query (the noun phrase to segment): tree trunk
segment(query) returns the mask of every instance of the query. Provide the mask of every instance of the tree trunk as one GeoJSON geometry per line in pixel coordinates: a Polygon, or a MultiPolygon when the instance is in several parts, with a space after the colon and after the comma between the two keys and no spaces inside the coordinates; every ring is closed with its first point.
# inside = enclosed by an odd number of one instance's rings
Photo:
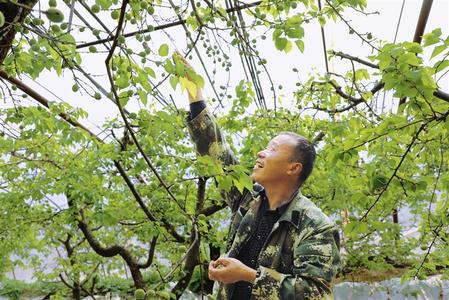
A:
{"type": "Polygon", "coordinates": [[[81,298],[81,290],[80,285],[76,282],[75,281],[73,287],[72,291],[72,295],[73,299],[78,300],[82,299],[81,298]]]}
{"type": "Polygon", "coordinates": [[[136,289],[145,289],[145,285],[143,277],[141,272],[139,268],[130,267],[130,271],[135,285],[136,289]]]}
{"type": "Polygon", "coordinates": [[[36,0],[21,0],[17,1],[19,5],[12,3],[12,1],[0,2],[0,10],[3,14],[5,18],[5,24],[0,29],[0,65],[2,65],[4,60],[9,52],[12,42],[15,36],[16,32],[15,24],[21,24],[25,18],[30,12],[33,7],[38,1],[36,0]]]}
{"type": "Polygon", "coordinates": [[[199,237],[195,242],[194,240],[192,247],[187,255],[185,263],[183,270],[185,274],[177,283],[173,288],[171,292],[175,294],[177,299],[179,299],[189,284],[195,267],[198,263],[198,257],[199,251],[200,239],[199,237]]]}
{"type": "MultiPolygon", "coordinates": [[[[210,280],[208,276],[208,272],[207,268],[205,268],[205,272],[203,272],[203,279],[202,279],[204,283],[202,293],[205,294],[212,294],[213,291],[214,281],[210,280]]],[[[220,248],[216,247],[209,243],[210,260],[215,260],[219,258],[220,254],[220,248]]]]}

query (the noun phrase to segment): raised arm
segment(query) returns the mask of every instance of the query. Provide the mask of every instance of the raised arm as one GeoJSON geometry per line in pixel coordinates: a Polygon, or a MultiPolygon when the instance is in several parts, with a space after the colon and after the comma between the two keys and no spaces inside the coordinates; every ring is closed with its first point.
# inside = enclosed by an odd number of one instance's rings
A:
{"type": "MultiPolygon", "coordinates": [[[[238,164],[238,160],[237,160],[227,144],[221,131],[213,115],[210,111],[205,102],[202,95],[202,91],[201,87],[197,85],[196,88],[196,94],[192,94],[188,89],[188,98],[190,106],[190,114],[188,117],[187,123],[190,134],[199,155],[208,155],[219,161],[224,165],[229,165],[238,164]]],[[[233,211],[237,209],[244,196],[251,194],[246,189],[242,194],[233,186],[229,192],[224,193],[224,199],[233,211]]],[[[191,73],[195,74],[192,68],[182,56],[177,52],[177,59],[181,60],[187,68],[186,73],[186,78],[192,81],[191,73]]]]}

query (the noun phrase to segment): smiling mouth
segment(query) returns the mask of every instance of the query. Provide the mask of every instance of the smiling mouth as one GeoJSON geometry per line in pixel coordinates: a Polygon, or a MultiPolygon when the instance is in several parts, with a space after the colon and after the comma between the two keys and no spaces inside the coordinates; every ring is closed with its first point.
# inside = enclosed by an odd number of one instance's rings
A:
{"type": "Polygon", "coordinates": [[[263,168],[263,164],[261,162],[257,161],[256,162],[256,163],[253,169],[259,169],[263,168]]]}

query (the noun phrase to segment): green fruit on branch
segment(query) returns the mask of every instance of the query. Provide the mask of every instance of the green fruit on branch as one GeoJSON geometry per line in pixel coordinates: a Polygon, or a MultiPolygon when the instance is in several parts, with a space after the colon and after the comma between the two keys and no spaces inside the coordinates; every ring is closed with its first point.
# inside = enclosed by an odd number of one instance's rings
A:
{"type": "Polygon", "coordinates": [[[142,289],[136,289],[134,295],[136,300],[142,300],[145,298],[145,294],[146,295],[144,290],[142,289]]]}
{"type": "Polygon", "coordinates": [[[100,12],[100,6],[96,4],[95,4],[91,7],[91,11],[94,13],[96,13],[100,12]]]}
{"type": "Polygon", "coordinates": [[[156,283],[161,279],[159,274],[156,270],[152,270],[149,272],[148,279],[150,283],[156,283]]]}
{"type": "Polygon", "coordinates": [[[0,11],[0,27],[4,26],[5,22],[5,18],[3,14],[4,13],[0,11]]]}
{"type": "Polygon", "coordinates": [[[171,297],[169,292],[165,291],[159,291],[158,294],[162,299],[170,299],[171,297]]]}
{"type": "Polygon", "coordinates": [[[45,11],[45,13],[46,15],[49,20],[53,22],[58,23],[62,22],[64,20],[64,16],[62,12],[58,9],[52,7],[45,11]]]}
{"type": "Polygon", "coordinates": [[[118,10],[113,10],[111,13],[111,18],[115,20],[119,18],[120,14],[120,11],[118,10]]]}

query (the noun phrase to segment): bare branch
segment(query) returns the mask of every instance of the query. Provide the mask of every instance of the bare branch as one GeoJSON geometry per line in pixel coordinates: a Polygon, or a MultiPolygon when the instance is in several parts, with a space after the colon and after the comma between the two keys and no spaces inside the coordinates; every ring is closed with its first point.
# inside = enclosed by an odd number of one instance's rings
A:
{"type": "Polygon", "coordinates": [[[429,122],[428,120],[428,122],[424,122],[413,136],[411,141],[408,145],[406,150],[401,157],[401,159],[398,164],[395,168],[393,173],[390,177],[388,181],[383,188],[376,199],[369,207],[362,217],[358,220],[361,221],[365,220],[370,212],[379,201],[381,197],[384,193],[400,168],[405,159],[407,155],[411,150],[411,149],[422,130],[426,127],[429,122]]]}
{"type": "Polygon", "coordinates": [[[72,290],[75,288],[67,282],[64,278],[61,273],[58,275],[61,280],[61,282],[65,285],[70,289],[72,290]]]}
{"type": "Polygon", "coordinates": [[[372,68],[379,69],[379,66],[370,62],[354,56],[347,54],[344,53],[340,51],[336,52],[337,51],[331,51],[332,54],[339,57],[351,60],[351,61],[355,61],[361,64],[368,66],[372,68]]]}
{"type": "Polygon", "coordinates": [[[143,269],[148,268],[152,264],[154,256],[158,236],[154,236],[151,241],[150,244],[150,246],[148,252],[148,258],[146,262],[141,264],[138,264],[138,267],[143,269]]]}

